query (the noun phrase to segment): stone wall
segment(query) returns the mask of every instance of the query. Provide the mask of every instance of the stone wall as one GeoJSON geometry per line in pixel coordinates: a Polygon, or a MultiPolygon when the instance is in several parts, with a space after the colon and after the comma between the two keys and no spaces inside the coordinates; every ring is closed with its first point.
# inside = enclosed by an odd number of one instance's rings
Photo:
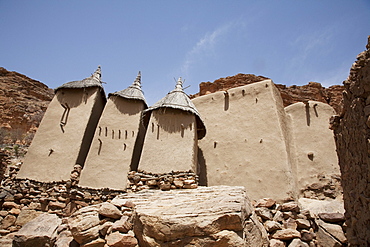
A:
{"type": "Polygon", "coordinates": [[[346,223],[348,227],[347,234],[349,243],[354,246],[370,246],[370,216],[369,212],[370,204],[370,104],[370,35],[368,38],[367,50],[361,53],[357,56],[357,60],[352,66],[349,77],[344,83],[345,88],[344,95],[344,109],[341,117],[334,117],[332,123],[332,128],[334,128],[340,167],[342,176],[342,181],[346,214],[346,223]]]}

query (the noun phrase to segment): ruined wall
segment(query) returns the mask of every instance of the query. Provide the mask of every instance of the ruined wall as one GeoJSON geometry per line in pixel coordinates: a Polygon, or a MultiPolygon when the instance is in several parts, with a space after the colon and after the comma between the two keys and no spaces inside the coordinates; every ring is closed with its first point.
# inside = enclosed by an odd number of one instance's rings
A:
{"type": "Polygon", "coordinates": [[[284,111],[280,95],[271,80],[266,80],[248,85],[230,89],[226,92],[218,92],[195,98],[193,102],[204,120],[207,130],[207,135],[198,143],[199,147],[198,151],[200,167],[206,174],[200,174],[200,183],[203,176],[209,186],[216,185],[240,185],[245,186],[251,198],[272,197],[282,200],[293,195],[295,186],[293,180],[291,165],[287,150],[286,135],[287,126],[284,122],[284,111]]]}
{"type": "MultiPolygon", "coordinates": [[[[24,163],[18,175],[19,178],[27,178],[45,182],[67,180],[70,178],[70,173],[76,163],[80,159],[88,153],[81,153],[82,146],[86,151],[90,146],[91,142],[90,138],[86,138],[85,132],[90,129],[94,129],[98,121],[105,102],[99,88],[76,89],[59,89],[49,106],[25,158],[24,163]],[[61,104],[68,105],[69,109],[63,107],[61,104]]],[[[89,132],[90,137],[95,132],[89,132]]]]}
{"type": "Polygon", "coordinates": [[[152,111],[149,122],[146,135],[141,158],[138,169],[146,172],[159,173],[167,173],[173,171],[187,171],[192,170],[196,173],[196,160],[197,154],[196,150],[197,140],[197,131],[196,120],[194,114],[180,110],[169,108],[161,108],[152,111]]]}
{"type": "Polygon", "coordinates": [[[354,246],[370,246],[370,216],[369,212],[370,204],[370,162],[369,158],[370,152],[370,35],[368,38],[367,50],[361,53],[357,56],[357,60],[352,66],[349,77],[344,83],[345,88],[344,95],[344,110],[339,122],[335,121],[340,118],[333,119],[333,128],[334,128],[340,167],[342,176],[343,193],[346,213],[347,235],[349,243],[354,246]]]}
{"type": "Polygon", "coordinates": [[[285,108],[289,123],[290,139],[290,148],[292,163],[294,167],[297,184],[297,189],[302,193],[302,189],[312,185],[314,183],[319,183],[319,177],[323,175],[328,176],[335,174],[340,174],[339,169],[337,155],[335,149],[334,136],[332,130],[329,129],[329,118],[336,113],[335,112],[332,107],[327,104],[315,101],[308,101],[306,104],[299,102],[285,108]]]}
{"type": "Polygon", "coordinates": [[[137,139],[141,114],[145,106],[143,101],[126,99],[116,96],[110,96],[110,97],[99,121],[91,147],[83,170],[81,176],[79,184],[82,186],[86,186],[94,188],[102,188],[125,189],[127,180],[126,177],[130,170],[131,160],[133,155],[135,143],[137,139]]]}

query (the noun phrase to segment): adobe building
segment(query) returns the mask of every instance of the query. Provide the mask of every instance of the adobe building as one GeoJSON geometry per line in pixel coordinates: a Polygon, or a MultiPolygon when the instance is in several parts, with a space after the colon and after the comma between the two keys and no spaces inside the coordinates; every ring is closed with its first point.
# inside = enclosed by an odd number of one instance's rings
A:
{"type": "Polygon", "coordinates": [[[109,98],[95,132],[94,138],[84,167],[82,171],[79,184],[86,187],[97,188],[125,189],[127,181],[127,174],[132,166],[136,167],[141,151],[142,144],[145,133],[145,129],[141,120],[143,110],[148,108],[141,88],[141,75],[139,71],[138,76],[131,86],[121,91],[109,94],[109,98]],[[135,143],[137,144],[135,149],[135,143]]]}
{"type": "Polygon", "coordinates": [[[98,122],[105,104],[106,99],[101,80],[101,71],[99,66],[93,75],[80,81],[74,81],[66,83],[55,89],[55,96],[49,105],[25,158],[24,162],[18,174],[17,178],[26,178],[45,182],[66,180],[70,180],[70,174],[76,164],[79,164],[83,166],[98,122]]]}
{"type": "Polygon", "coordinates": [[[268,197],[276,199],[283,199],[294,196],[295,190],[294,177],[289,156],[288,133],[284,109],[280,94],[270,79],[234,88],[224,91],[217,92],[195,98],[193,102],[199,111],[207,126],[207,136],[198,142],[199,167],[204,167],[206,174],[200,174],[200,182],[207,186],[220,185],[245,186],[249,196],[253,199],[268,197]]]}
{"type": "Polygon", "coordinates": [[[289,124],[291,158],[293,174],[294,172],[297,185],[297,191],[299,195],[302,189],[314,183],[318,183],[320,176],[330,177],[332,175],[340,174],[333,131],[329,129],[329,121],[330,117],[336,114],[334,109],[329,105],[321,102],[313,101],[309,101],[304,103],[300,102],[284,107],[289,124]]]}
{"type": "Polygon", "coordinates": [[[270,79],[230,89],[223,92],[217,92],[195,98],[193,102],[199,111],[207,125],[207,136],[198,142],[199,148],[198,153],[199,167],[202,172],[199,173],[201,184],[210,186],[217,185],[226,185],[245,186],[251,199],[267,197],[281,200],[301,197],[301,190],[313,183],[318,182],[318,176],[339,174],[339,168],[336,153],[333,133],[329,128],[329,119],[335,112],[331,106],[320,102],[309,101],[305,104],[300,102],[284,108],[280,93],[270,79]]]}
{"type": "Polygon", "coordinates": [[[178,79],[175,89],[169,93],[163,98],[145,111],[146,117],[150,114],[150,118],[148,126],[142,153],[138,169],[147,172],[155,173],[159,174],[164,173],[168,173],[172,171],[197,171],[197,147],[198,139],[202,139],[205,135],[205,126],[201,118],[199,113],[192,102],[183,90],[181,77],[178,79]]]}

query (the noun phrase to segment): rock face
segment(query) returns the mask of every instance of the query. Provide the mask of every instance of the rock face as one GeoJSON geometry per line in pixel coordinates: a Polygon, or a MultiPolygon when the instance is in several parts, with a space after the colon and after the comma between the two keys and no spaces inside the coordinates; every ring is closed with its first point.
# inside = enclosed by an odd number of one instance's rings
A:
{"type": "Polygon", "coordinates": [[[24,225],[16,234],[13,241],[13,246],[43,246],[52,245],[55,240],[57,232],[56,231],[58,227],[62,222],[57,215],[53,214],[43,214],[31,221],[24,225]]]}
{"type": "Polygon", "coordinates": [[[354,246],[368,246],[370,243],[370,227],[369,229],[370,215],[368,212],[370,205],[370,158],[369,160],[370,152],[370,35],[368,38],[367,50],[361,53],[357,56],[357,60],[352,66],[349,77],[344,83],[345,89],[344,93],[343,106],[344,110],[342,116],[332,118],[332,126],[335,134],[337,149],[342,176],[343,195],[345,204],[348,242],[354,246]]]}
{"type": "Polygon", "coordinates": [[[16,72],[12,72],[8,71],[4,68],[0,67],[0,112],[2,113],[0,121],[0,138],[1,136],[0,143],[3,143],[4,139],[10,141],[24,141],[28,144],[32,139],[33,135],[37,128],[43,116],[46,109],[54,94],[52,89],[49,88],[41,82],[34,80],[16,72]]]}
{"type": "Polygon", "coordinates": [[[192,190],[159,191],[147,190],[136,193],[124,194],[113,200],[113,204],[120,202],[132,201],[135,205],[134,226],[134,232],[139,241],[139,246],[243,246],[248,243],[248,246],[268,246],[268,240],[266,232],[253,213],[253,209],[247,196],[244,187],[216,186],[212,187],[202,187],[192,190]],[[243,239],[242,235],[247,236],[243,239]]]}
{"type": "MultiPolygon", "coordinates": [[[[344,87],[339,85],[335,85],[328,88],[323,87],[320,83],[314,82],[309,82],[307,85],[299,86],[294,85],[289,87],[280,84],[276,84],[276,86],[279,90],[281,94],[283,101],[284,107],[299,102],[307,102],[308,100],[312,100],[321,102],[326,103],[330,105],[335,109],[337,113],[340,113],[342,108],[342,94],[344,87]]],[[[251,74],[237,74],[237,75],[224,78],[216,79],[213,83],[209,82],[202,82],[199,86],[200,90],[197,94],[190,96],[193,98],[215,92],[220,91],[225,91],[231,88],[237,87],[265,80],[270,78],[262,76],[258,76],[251,74]]]]}

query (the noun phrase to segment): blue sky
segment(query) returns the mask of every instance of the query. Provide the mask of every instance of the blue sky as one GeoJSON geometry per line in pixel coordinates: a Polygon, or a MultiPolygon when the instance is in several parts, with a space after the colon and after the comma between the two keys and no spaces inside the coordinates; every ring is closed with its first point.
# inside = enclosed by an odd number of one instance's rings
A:
{"type": "Polygon", "coordinates": [[[17,1],[0,0],[0,66],[12,71],[17,71],[54,88],[68,81],[79,80],[91,75],[98,65],[102,65],[102,79],[107,93],[118,91],[128,87],[134,80],[139,69],[142,73],[142,87],[149,105],[153,104],[174,88],[175,84],[174,78],[183,77],[185,81],[184,86],[188,94],[193,94],[199,91],[199,83],[241,73],[249,73],[269,77],[276,83],[288,85],[302,85],[312,81],[320,82],[325,86],[340,84],[348,77],[349,70],[358,53],[364,50],[370,30],[370,0],[345,1],[339,0],[251,1],[227,0],[149,1],[140,0],[110,1],[45,1],[17,1]]]}

